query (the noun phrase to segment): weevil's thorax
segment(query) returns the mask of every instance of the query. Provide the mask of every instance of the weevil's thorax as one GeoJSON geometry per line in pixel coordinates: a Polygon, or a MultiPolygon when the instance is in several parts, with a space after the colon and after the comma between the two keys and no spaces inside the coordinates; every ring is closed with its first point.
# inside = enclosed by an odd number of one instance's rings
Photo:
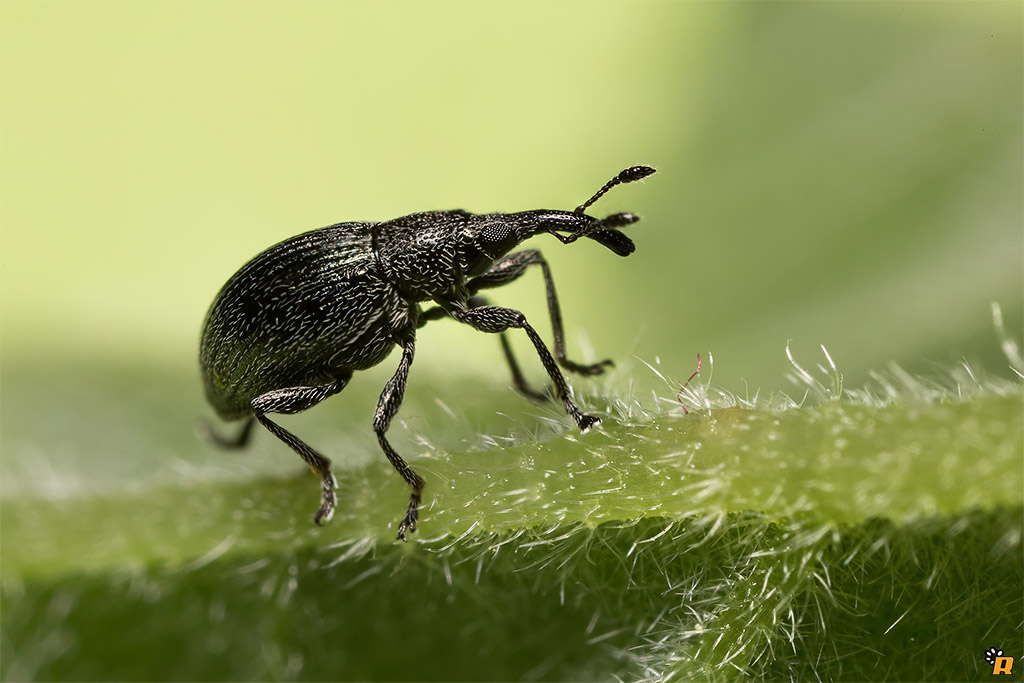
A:
{"type": "Polygon", "coordinates": [[[379,224],[374,228],[374,250],[383,275],[409,301],[423,301],[441,296],[457,297],[464,295],[465,280],[482,274],[526,239],[544,233],[581,233],[598,221],[592,216],[557,210],[536,210],[514,213],[473,214],[459,210],[416,213],[379,224]]]}
{"type": "Polygon", "coordinates": [[[424,301],[454,289],[462,280],[458,255],[458,241],[470,214],[457,210],[416,213],[378,224],[374,231],[374,249],[379,266],[387,280],[409,301],[424,301]]]}

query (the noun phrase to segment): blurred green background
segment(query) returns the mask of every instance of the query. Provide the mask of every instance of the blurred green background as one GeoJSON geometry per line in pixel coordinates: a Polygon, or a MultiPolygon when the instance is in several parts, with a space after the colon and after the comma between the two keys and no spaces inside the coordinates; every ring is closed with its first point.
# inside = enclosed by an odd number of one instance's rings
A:
{"type": "MultiPolygon", "coordinates": [[[[600,387],[619,393],[665,388],[637,359],[655,362],[671,377],[687,377],[699,352],[714,355],[713,382],[741,394],[789,389],[786,343],[807,366],[821,362],[824,343],[851,386],[891,363],[924,373],[968,359],[978,371],[1009,375],[992,322],[990,302],[1000,302],[1011,335],[1020,338],[1024,295],[1024,232],[1022,228],[1022,6],[1018,3],[644,3],[4,2],[2,34],[2,372],[4,493],[21,492],[77,463],[73,480],[162,466],[168,456],[127,438],[139,419],[176,436],[207,413],[195,363],[201,318],[220,285],[253,254],[292,234],[341,220],[384,219],[423,209],[510,210],[575,207],[622,167],[642,162],[660,170],[645,182],[616,189],[592,209],[598,215],[630,209],[645,219],[629,229],[638,251],[625,260],[590,242],[564,246],[544,236],[533,240],[553,264],[573,357],[616,359],[618,368],[600,387]],[[108,389],[126,400],[112,405],[108,389]]],[[[508,412],[531,409],[511,394],[496,340],[447,321],[422,330],[408,400],[471,411],[474,392],[497,392],[508,412]]],[[[376,455],[368,427],[373,400],[396,363],[392,359],[354,382],[314,423],[354,430],[355,451],[376,455]]],[[[539,271],[492,295],[495,302],[521,308],[550,340],[539,271]]],[[[172,450],[172,455],[204,464],[212,455],[201,443],[172,450]]],[[[515,340],[533,380],[544,377],[525,339],[515,340]]]]}
{"type": "MultiPolygon", "coordinates": [[[[824,344],[852,387],[894,362],[918,376],[942,373],[966,359],[977,375],[1012,376],[992,322],[991,303],[1001,304],[1007,332],[1020,345],[1024,322],[1023,5],[1011,2],[681,3],[581,2],[50,2],[0,5],[0,259],[0,477],[5,529],[34,530],[31,499],[44,496],[66,523],[0,566],[10,604],[17,604],[22,568],[79,544],[144,563],[120,523],[145,499],[141,527],[156,518],[153,544],[192,567],[199,559],[162,537],[221,542],[218,518],[207,519],[206,537],[181,528],[173,501],[203,499],[227,506],[211,479],[244,489],[259,478],[253,498],[301,490],[310,509],[281,504],[283,533],[271,534],[274,506],[233,512],[271,547],[321,547],[345,535],[344,526],[307,530],[316,486],[284,446],[262,433],[246,457],[224,456],[193,433],[206,415],[196,363],[199,326],[218,287],[252,255],[293,234],[342,220],[381,220],[424,209],[491,211],[575,207],[623,167],[645,162],[660,173],[607,195],[591,212],[635,211],[644,221],[629,228],[638,252],[624,260],[590,242],[566,246],[544,236],[530,242],[549,258],[563,306],[571,356],[579,360],[614,358],[618,367],[604,379],[571,379],[586,408],[601,413],[609,395],[648,403],[672,392],[641,360],[680,380],[691,374],[698,351],[714,384],[742,395],[794,392],[785,347],[807,368],[823,362],[824,344]],[[108,493],[111,513],[74,525],[75,501],[108,493]]],[[[524,435],[544,437],[569,424],[559,411],[532,406],[512,393],[496,339],[445,321],[422,329],[407,397],[390,439],[417,466],[438,449],[464,450],[524,435]]],[[[347,471],[371,461],[386,469],[369,425],[376,397],[398,360],[393,357],[314,412],[283,420],[347,471]]],[[[520,308],[550,340],[540,272],[492,294],[494,302],[520,308]]],[[[516,340],[521,362],[535,384],[544,376],[525,338],[516,340]]],[[[363,533],[385,533],[392,509],[382,504],[363,533]]],[[[71,552],[53,572],[93,574],[71,552]]],[[[343,471],[348,494],[376,478],[343,471]]],[[[22,652],[21,672],[49,656],[22,652]]],[[[124,617],[102,592],[115,624],[124,617]]],[[[381,496],[404,496],[396,480],[381,496]]]]}
{"type": "MultiPolygon", "coordinates": [[[[660,169],[645,185],[619,189],[595,207],[596,214],[628,209],[644,215],[632,231],[639,251],[623,261],[592,244],[568,248],[548,239],[535,240],[552,261],[575,349],[587,337],[600,357],[660,356],[671,372],[687,375],[697,350],[713,352],[718,384],[773,388],[782,384],[787,339],[799,356],[825,344],[852,382],[891,360],[910,365],[967,358],[1001,368],[988,302],[999,301],[1019,332],[1022,306],[1021,9],[1020,3],[597,3],[230,3],[6,2],[3,19],[3,361],[8,366],[27,360],[136,359],[192,372],[199,324],[216,290],[237,267],[264,247],[300,231],[347,219],[384,219],[422,209],[459,207],[479,211],[574,207],[620,168],[643,161],[660,169]]],[[[498,361],[495,342],[448,324],[426,334],[416,370],[476,373],[498,361]]],[[[545,324],[539,274],[494,296],[545,324]]]]}

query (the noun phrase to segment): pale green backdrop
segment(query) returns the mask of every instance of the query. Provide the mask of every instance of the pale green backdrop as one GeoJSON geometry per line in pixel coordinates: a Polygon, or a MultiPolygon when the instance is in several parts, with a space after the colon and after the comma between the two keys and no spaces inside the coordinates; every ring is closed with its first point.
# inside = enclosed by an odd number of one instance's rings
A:
{"type": "MultiPolygon", "coordinates": [[[[988,304],[998,301],[1019,335],[1022,302],[1021,135],[1021,5],[1016,3],[729,3],[124,3],[6,2],[3,8],[3,361],[142,361],[190,370],[201,318],[218,287],[241,263],[263,248],[294,233],[344,219],[383,219],[426,208],[489,210],[574,207],[620,168],[643,161],[660,169],[645,185],[618,190],[594,208],[597,213],[628,209],[645,216],[632,230],[639,251],[625,261],[592,244],[564,248],[550,239],[535,240],[553,262],[574,349],[587,339],[599,356],[660,358],[672,374],[687,375],[698,350],[715,355],[715,381],[729,388],[785,386],[785,343],[816,363],[823,343],[852,382],[893,360],[916,368],[968,359],[1003,373],[988,304]]],[[[448,324],[425,335],[416,370],[479,375],[498,362],[495,342],[448,324]]],[[[494,298],[522,309],[546,329],[539,273],[494,298]]]]}
{"type": "MultiPolygon", "coordinates": [[[[387,595],[329,585],[332,574],[303,570],[302,587],[324,585],[330,601],[311,596],[292,611],[266,612],[260,587],[231,583],[253,610],[227,619],[224,634],[215,613],[222,568],[248,561],[233,549],[223,566],[221,533],[264,544],[277,564],[251,576],[272,579],[298,566],[290,561],[292,543],[328,552],[363,514],[384,558],[406,557],[390,543],[391,501],[405,501],[369,427],[376,397],[397,359],[359,376],[342,395],[306,415],[282,419],[336,462],[344,500],[333,526],[312,532],[315,485],[297,458],[267,433],[242,458],[217,452],[194,433],[204,405],[195,357],[203,314],[221,284],[254,253],[298,232],[346,219],[385,219],[422,209],[464,208],[472,211],[572,208],[625,166],[646,162],[660,170],[642,183],[615,189],[592,212],[634,211],[644,220],[629,228],[638,252],[622,260],[594,243],[563,246],[547,236],[532,241],[553,264],[572,354],[580,360],[614,358],[619,365],[606,380],[572,379],[585,408],[608,418],[611,397],[643,408],[674,394],[643,362],[676,381],[691,373],[699,351],[706,360],[701,378],[742,396],[801,391],[787,380],[786,345],[805,367],[827,362],[819,347],[824,344],[848,387],[896,364],[927,382],[965,361],[983,382],[984,376],[1013,377],[992,319],[992,303],[1001,305],[1007,335],[1021,345],[1024,312],[1024,7],[1019,2],[4,2],[0,4],[0,490],[5,534],[31,541],[0,557],[6,614],[23,617],[1,634],[7,677],[85,679],[180,677],[185,679],[370,677],[363,669],[334,670],[328,659],[294,666],[274,642],[341,632],[320,627],[360,621],[352,631],[367,643],[323,643],[333,653],[411,678],[393,635],[409,620],[407,596],[386,582],[387,595]],[[151,557],[131,543],[156,548],[191,572],[210,561],[211,595],[175,602],[172,584],[158,577],[146,589],[135,572],[151,557]],[[251,644],[264,658],[196,665],[211,653],[251,644]],[[168,614],[149,606],[147,591],[169,591],[168,614]],[[364,604],[391,610],[389,618],[368,619],[364,604]],[[146,598],[128,612],[118,591],[146,598]],[[82,630],[70,629],[63,618],[74,607],[82,630]],[[187,521],[202,518],[207,532],[194,534],[187,521]],[[94,648],[59,634],[94,637],[94,648]],[[106,618],[81,612],[99,604],[106,618]]],[[[406,402],[389,436],[414,466],[438,469],[439,453],[508,444],[569,429],[558,409],[532,406],[510,392],[497,341],[447,321],[422,330],[406,402]]],[[[550,338],[540,272],[493,294],[494,302],[520,308],[550,338]]],[[[498,618],[479,623],[493,643],[543,640],[549,632],[520,620],[523,634],[504,639],[498,618]]],[[[445,628],[420,628],[415,653],[451,652],[445,628]]],[[[477,614],[469,601],[425,603],[416,616],[477,614]]],[[[522,364],[534,383],[544,377],[525,339],[516,339],[522,364]]],[[[525,676],[517,645],[494,677],[525,676]]],[[[417,542],[437,533],[441,510],[430,508],[417,542]]],[[[427,671],[447,678],[458,664],[435,658],[427,671]]],[[[427,505],[443,497],[443,479],[433,476],[427,505]]],[[[522,592],[501,593],[513,613],[522,592]]],[[[549,601],[555,631],[565,610],[549,601]]],[[[523,647],[535,657],[548,641],[523,647]]]]}

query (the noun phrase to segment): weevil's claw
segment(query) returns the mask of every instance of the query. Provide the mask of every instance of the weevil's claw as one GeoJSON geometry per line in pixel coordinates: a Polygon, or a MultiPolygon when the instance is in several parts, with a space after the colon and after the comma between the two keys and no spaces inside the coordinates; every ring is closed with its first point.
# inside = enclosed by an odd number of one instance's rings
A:
{"type": "Polygon", "coordinates": [[[401,523],[398,530],[397,539],[407,543],[407,533],[414,533],[416,530],[416,520],[410,520],[406,517],[401,523]]]}
{"type": "Polygon", "coordinates": [[[332,518],[337,501],[335,490],[337,483],[332,473],[330,473],[323,479],[322,488],[322,500],[321,505],[314,517],[314,523],[318,526],[322,526],[332,518]]]}
{"type": "Polygon", "coordinates": [[[586,433],[593,427],[600,424],[602,422],[599,418],[589,415],[583,414],[578,421],[578,424],[582,433],[586,433]]]}
{"type": "Polygon", "coordinates": [[[324,501],[315,515],[314,522],[318,526],[322,526],[328,522],[333,517],[334,511],[334,501],[324,501]]]}
{"type": "Polygon", "coordinates": [[[330,520],[333,515],[333,508],[322,504],[314,516],[314,523],[318,526],[324,526],[324,524],[330,520]]]}
{"type": "Polygon", "coordinates": [[[418,512],[421,498],[419,494],[414,492],[410,497],[409,504],[406,513],[401,522],[398,529],[397,540],[407,542],[406,534],[415,532],[417,528],[418,512]]]}

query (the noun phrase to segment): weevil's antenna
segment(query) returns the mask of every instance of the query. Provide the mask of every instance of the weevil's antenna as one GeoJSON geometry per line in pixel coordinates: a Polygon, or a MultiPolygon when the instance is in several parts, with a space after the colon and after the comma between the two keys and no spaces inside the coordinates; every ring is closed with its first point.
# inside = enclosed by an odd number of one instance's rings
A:
{"type": "Polygon", "coordinates": [[[601,197],[616,185],[633,182],[644,178],[652,174],[657,170],[653,168],[641,165],[628,168],[622,171],[616,176],[609,181],[600,189],[586,202],[575,209],[574,213],[579,214],[583,214],[588,207],[592,205],[601,197]]]}

